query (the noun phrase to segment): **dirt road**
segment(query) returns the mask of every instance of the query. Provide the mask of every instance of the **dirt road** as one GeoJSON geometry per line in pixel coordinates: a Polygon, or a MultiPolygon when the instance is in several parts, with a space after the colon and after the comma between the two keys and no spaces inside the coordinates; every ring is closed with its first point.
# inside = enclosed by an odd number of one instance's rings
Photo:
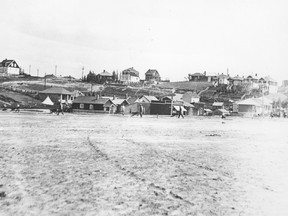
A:
{"type": "Polygon", "coordinates": [[[288,215],[288,210],[286,206],[288,194],[288,119],[249,119],[233,118],[227,119],[194,117],[182,119],[150,116],[138,117],[99,115],[77,115],[69,114],[62,116],[46,114],[0,112],[0,215],[288,215]]]}

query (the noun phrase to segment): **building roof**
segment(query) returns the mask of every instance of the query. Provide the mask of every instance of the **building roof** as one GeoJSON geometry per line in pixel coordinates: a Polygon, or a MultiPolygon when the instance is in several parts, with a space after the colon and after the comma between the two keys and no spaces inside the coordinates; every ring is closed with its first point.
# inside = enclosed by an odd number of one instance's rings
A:
{"type": "Polygon", "coordinates": [[[232,77],[229,79],[234,80],[243,81],[244,79],[244,78],[239,76],[239,75],[232,77]]]}
{"type": "Polygon", "coordinates": [[[265,76],[267,77],[264,77],[265,81],[276,82],[278,82],[269,76],[265,76]]]}
{"type": "Polygon", "coordinates": [[[189,74],[192,76],[206,76],[204,74],[197,72],[198,73],[189,74]]]}
{"type": "Polygon", "coordinates": [[[74,103],[82,103],[97,104],[103,104],[103,105],[107,103],[109,100],[113,105],[114,103],[108,98],[100,98],[98,99],[93,96],[79,96],[81,97],[77,97],[73,102],[74,103]]]}
{"type": "Polygon", "coordinates": [[[112,74],[104,70],[103,72],[98,75],[102,76],[111,77],[112,75],[112,74]]]}
{"type": "Polygon", "coordinates": [[[0,64],[1,67],[7,67],[13,62],[15,62],[17,66],[18,67],[19,67],[15,60],[12,60],[4,59],[0,64]]]}
{"type": "Polygon", "coordinates": [[[211,105],[214,106],[223,106],[224,103],[222,102],[215,102],[211,105]]]}
{"type": "Polygon", "coordinates": [[[246,99],[236,103],[239,105],[248,105],[257,106],[261,106],[260,100],[255,100],[255,98],[248,98],[250,99],[246,99]]]}
{"type": "Polygon", "coordinates": [[[144,97],[149,101],[151,102],[152,101],[160,101],[154,96],[143,95],[141,98],[144,97]]]}
{"type": "Polygon", "coordinates": [[[223,74],[218,75],[218,78],[226,79],[229,78],[229,75],[226,75],[222,73],[223,74]]]}
{"type": "Polygon", "coordinates": [[[200,96],[194,92],[190,91],[187,92],[183,94],[186,95],[188,95],[192,98],[200,98],[200,96]]]}
{"type": "Polygon", "coordinates": [[[127,100],[125,99],[115,99],[111,101],[116,105],[122,105],[120,104],[125,103],[125,100],[127,104],[129,104],[127,100]]]}
{"type": "Polygon", "coordinates": [[[59,94],[72,95],[72,92],[69,91],[62,87],[54,87],[56,86],[52,87],[48,89],[41,91],[39,91],[39,93],[48,94],[59,94]]]}
{"type": "Polygon", "coordinates": [[[138,97],[133,97],[129,96],[127,99],[127,102],[130,104],[137,103],[138,101],[138,97]]]}
{"type": "Polygon", "coordinates": [[[137,71],[132,67],[127,69],[126,69],[122,71],[122,74],[129,74],[130,76],[134,76],[139,77],[139,72],[137,71]]]}
{"type": "Polygon", "coordinates": [[[157,70],[155,69],[150,69],[144,74],[147,75],[153,75],[156,76],[154,75],[159,74],[157,70]]]}

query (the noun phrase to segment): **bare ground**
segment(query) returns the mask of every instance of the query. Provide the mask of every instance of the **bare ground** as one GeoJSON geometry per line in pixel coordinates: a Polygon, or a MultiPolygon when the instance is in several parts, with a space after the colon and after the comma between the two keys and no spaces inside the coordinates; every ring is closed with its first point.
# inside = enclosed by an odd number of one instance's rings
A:
{"type": "Polygon", "coordinates": [[[99,115],[77,115],[69,114],[62,116],[43,114],[0,112],[0,215],[288,215],[288,210],[286,206],[288,194],[288,119],[245,119],[237,118],[222,120],[218,118],[200,118],[193,117],[182,119],[148,116],[138,117],[99,115]]]}

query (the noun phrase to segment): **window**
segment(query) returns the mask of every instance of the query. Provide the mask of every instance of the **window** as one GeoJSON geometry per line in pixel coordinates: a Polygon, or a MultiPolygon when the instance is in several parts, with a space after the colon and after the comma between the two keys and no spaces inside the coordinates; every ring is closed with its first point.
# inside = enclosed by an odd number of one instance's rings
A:
{"type": "Polygon", "coordinates": [[[84,109],[84,104],[80,104],[80,109],[84,109]]]}
{"type": "Polygon", "coordinates": [[[94,108],[94,107],[91,103],[89,106],[90,111],[91,110],[95,109],[94,108]]]}

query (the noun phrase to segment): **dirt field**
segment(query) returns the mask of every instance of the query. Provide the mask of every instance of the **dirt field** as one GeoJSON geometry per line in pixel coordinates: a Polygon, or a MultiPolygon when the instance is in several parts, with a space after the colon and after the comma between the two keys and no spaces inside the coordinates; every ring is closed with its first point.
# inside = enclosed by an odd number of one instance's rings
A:
{"type": "Polygon", "coordinates": [[[46,114],[0,112],[0,215],[238,215],[288,215],[287,201],[288,193],[288,119],[250,119],[232,118],[228,119],[191,117],[183,119],[150,116],[138,117],[99,115],[82,115],[68,114],[61,116],[46,114]]]}

